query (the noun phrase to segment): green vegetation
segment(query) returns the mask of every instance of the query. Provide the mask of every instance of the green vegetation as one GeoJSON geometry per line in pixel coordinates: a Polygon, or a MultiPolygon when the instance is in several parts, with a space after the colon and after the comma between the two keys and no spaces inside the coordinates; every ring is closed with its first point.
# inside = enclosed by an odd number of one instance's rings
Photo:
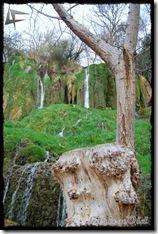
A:
{"type": "Polygon", "coordinates": [[[143,173],[150,173],[151,167],[151,154],[150,150],[151,134],[151,127],[149,123],[145,121],[140,119],[141,120],[136,121],[135,138],[135,146],[137,155],[137,159],[139,160],[141,168],[143,173]]]}
{"type": "Polygon", "coordinates": [[[27,162],[30,162],[43,161],[44,156],[45,152],[44,149],[37,145],[33,144],[29,144],[22,150],[21,154],[22,158],[23,156],[25,160],[26,159],[27,162]]]}
{"type": "MultiPolygon", "coordinates": [[[[82,106],[84,105],[84,89],[85,69],[73,63],[70,63],[64,66],[58,71],[56,71],[56,64],[52,63],[48,70],[49,75],[45,76],[46,69],[44,64],[39,69],[35,61],[32,60],[21,54],[18,54],[8,60],[10,61],[4,65],[4,83],[3,92],[4,90],[3,102],[4,116],[6,120],[18,120],[28,115],[31,111],[36,109],[40,101],[40,89],[38,75],[43,79],[45,93],[44,106],[46,107],[52,104],[61,104],[66,103],[76,104],[82,106]]],[[[112,109],[116,109],[116,92],[115,81],[108,67],[104,62],[99,64],[91,64],[88,69],[89,71],[89,86],[90,106],[91,108],[104,109],[108,107],[112,109]]],[[[137,76],[136,81],[136,108],[138,113],[142,115],[146,112],[144,110],[147,106],[147,99],[150,93],[151,88],[145,78],[137,76]],[[146,88],[147,85],[148,91],[146,88]]]]}
{"type": "MultiPolygon", "coordinates": [[[[102,110],[90,108],[90,109],[83,108],[77,105],[56,104],[39,110],[32,111],[30,115],[24,118],[20,121],[5,121],[4,130],[4,140],[5,156],[6,160],[12,156],[16,146],[22,144],[22,142],[29,141],[24,146],[22,151],[24,156],[29,158],[28,162],[40,161],[44,159],[44,153],[47,149],[53,155],[57,157],[61,155],[63,152],[82,147],[92,146],[105,143],[115,142],[116,126],[116,111],[108,109],[102,110]],[[64,127],[63,137],[60,137],[59,134],[64,127]]],[[[150,140],[151,128],[149,122],[142,119],[137,119],[136,122],[135,143],[136,147],[136,154],[140,164],[142,172],[149,175],[151,169],[150,140]]]]}
{"type": "Polygon", "coordinates": [[[10,63],[6,63],[4,66],[4,88],[3,86],[4,94],[4,115],[5,119],[12,119],[14,120],[19,119],[25,116],[34,108],[37,103],[37,80],[35,64],[34,65],[33,61],[26,58],[25,59],[21,56],[15,56],[15,58],[10,63]]]}
{"type": "Polygon", "coordinates": [[[114,77],[112,77],[112,74],[108,67],[105,63],[100,63],[102,64],[93,64],[89,66],[90,80],[89,78],[90,88],[90,97],[91,95],[90,101],[90,105],[91,107],[100,108],[110,107],[114,109],[115,107],[116,109],[116,90],[114,77]]]}

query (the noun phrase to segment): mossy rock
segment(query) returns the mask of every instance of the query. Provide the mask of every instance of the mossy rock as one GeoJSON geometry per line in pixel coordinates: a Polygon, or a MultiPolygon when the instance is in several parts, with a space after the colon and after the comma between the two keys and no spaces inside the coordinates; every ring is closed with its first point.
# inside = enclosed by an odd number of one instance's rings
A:
{"type": "Polygon", "coordinates": [[[138,192],[139,203],[138,203],[136,208],[137,210],[137,214],[142,218],[140,219],[144,219],[147,218],[151,223],[151,211],[152,213],[151,207],[151,188],[151,180],[150,175],[145,175],[144,172],[141,176],[138,192]]]}
{"type": "MultiPolygon", "coordinates": [[[[90,65],[87,69],[89,70],[89,93],[90,107],[102,109],[107,107],[116,108],[116,93],[115,82],[110,71],[105,63],[100,63],[102,64],[94,64],[90,65]]],[[[80,73],[76,74],[77,80],[76,78],[75,85],[77,91],[79,88],[79,92],[77,94],[77,104],[81,104],[83,107],[84,91],[84,90],[85,68],[80,73]]]]}
{"type": "Polygon", "coordinates": [[[40,161],[44,161],[45,157],[45,150],[41,147],[32,143],[27,145],[24,148],[23,147],[19,153],[19,157],[17,157],[16,163],[18,163],[18,165],[23,165],[27,163],[31,163],[40,161]]]}
{"type": "MultiPolygon", "coordinates": [[[[9,62],[4,65],[4,76],[3,101],[4,115],[5,119],[18,120],[29,114],[32,110],[37,109],[40,102],[39,80],[38,75],[39,71],[34,61],[20,54],[12,58],[9,62]]],[[[42,75],[42,77],[45,89],[45,93],[44,106],[48,106],[51,104],[61,104],[63,103],[76,104],[84,107],[84,88],[85,70],[86,69],[72,63],[71,66],[67,66],[67,68],[61,67],[59,72],[55,72],[55,69],[52,74],[46,76],[42,75]],[[65,69],[65,72],[61,71],[65,69]]],[[[108,67],[104,62],[99,64],[91,64],[89,67],[89,85],[90,107],[93,108],[103,109],[108,108],[116,109],[116,87],[114,78],[108,67]]],[[[136,79],[136,105],[137,111],[141,108],[145,108],[147,105],[147,100],[151,93],[151,87],[144,77],[140,76],[136,79]]],[[[53,61],[53,68],[56,65],[53,61]]]]}
{"type": "Polygon", "coordinates": [[[10,64],[10,63],[5,64],[4,67],[4,88],[3,86],[4,94],[4,98],[5,102],[4,109],[4,115],[5,119],[10,119],[15,120],[20,119],[24,116],[28,114],[36,105],[37,101],[37,81],[36,77],[35,64],[30,61],[27,59],[21,58],[21,56],[16,56],[14,59],[14,63],[10,64]],[[26,67],[27,69],[28,65],[32,68],[28,74],[26,67]]]}
{"type": "Polygon", "coordinates": [[[48,227],[57,225],[57,220],[58,204],[60,189],[59,184],[57,184],[53,178],[52,171],[51,173],[52,163],[41,162],[34,164],[28,164],[24,166],[16,166],[13,171],[11,178],[10,176],[10,181],[9,186],[4,205],[5,218],[10,219],[17,223],[21,226],[25,227],[29,226],[30,227],[48,227]]]}

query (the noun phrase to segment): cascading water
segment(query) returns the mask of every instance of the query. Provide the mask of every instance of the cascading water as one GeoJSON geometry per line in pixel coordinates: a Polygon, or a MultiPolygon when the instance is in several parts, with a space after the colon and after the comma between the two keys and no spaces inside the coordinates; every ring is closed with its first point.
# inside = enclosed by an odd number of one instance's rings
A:
{"type": "Polygon", "coordinates": [[[3,204],[5,201],[8,190],[10,182],[10,178],[12,177],[14,166],[17,164],[15,164],[19,151],[18,153],[18,148],[15,153],[15,154],[12,164],[8,178],[6,184],[3,197],[3,204]]]}
{"type": "Polygon", "coordinates": [[[65,220],[67,216],[66,213],[66,203],[64,198],[63,195],[62,190],[59,195],[58,204],[57,220],[57,227],[64,227],[65,225],[65,220]]]}
{"type": "Polygon", "coordinates": [[[22,203],[21,209],[19,211],[18,216],[18,220],[20,220],[20,224],[21,222],[24,226],[25,225],[27,216],[27,211],[29,204],[30,199],[31,197],[33,185],[34,176],[37,168],[40,163],[41,165],[41,162],[38,162],[34,164],[34,166],[31,165],[28,170],[29,175],[27,179],[26,186],[26,188],[23,194],[22,200],[21,205],[22,203]]]}
{"type": "Polygon", "coordinates": [[[28,167],[29,166],[25,167],[19,179],[16,189],[13,194],[12,197],[11,202],[9,206],[9,207],[8,217],[11,221],[14,215],[13,212],[14,206],[17,196],[17,194],[19,190],[23,176],[25,172],[28,168],[28,167]]]}
{"type": "Polygon", "coordinates": [[[44,104],[45,93],[44,89],[44,85],[41,78],[39,77],[40,91],[40,104],[38,108],[40,109],[43,108],[44,104]]]}
{"type": "Polygon", "coordinates": [[[85,108],[89,108],[89,66],[85,68],[85,72],[84,87],[84,106],[85,108]]]}
{"type": "MultiPolygon", "coordinates": [[[[10,183],[6,197],[6,200],[4,205],[5,209],[5,217],[16,222],[20,225],[24,226],[28,226],[33,224],[46,225],[50,226],[51,225],[56,226],[57,218],[57,211],[60,210],[60,215],[58,215],[60,218],[59,225],[64,227],[65,213],[65,203],[62,196],[60,196],[60,205],[58,205],[59,187],[51,176],[51,168],[53,160],[54,160],[49,151],[46,151],[44,157],[45,155],[45,160],[31,164],[27,164],[22,166],[16,164],[16,157],[14,157],[14,162],[11,163],[16,166],[13,170],[12,174],[10,174],[10,183]],[[43,195],[45,198],[45,194],[48,198],[47,202],[43,201],[43,195]],[[52,203],[51,199],[56,198],[56,203],[52,203]],[[38,215],[42,208],[41,216],[38,215]],[[41,204],[37,205],[39,200],[41,204]],[[53,208],[51,210],[51,203],[53,208]],[[56,189],[54,191],[54,185],[56,189]]],[[[18,150],[16,156],[21,152],[18,150]]]]}

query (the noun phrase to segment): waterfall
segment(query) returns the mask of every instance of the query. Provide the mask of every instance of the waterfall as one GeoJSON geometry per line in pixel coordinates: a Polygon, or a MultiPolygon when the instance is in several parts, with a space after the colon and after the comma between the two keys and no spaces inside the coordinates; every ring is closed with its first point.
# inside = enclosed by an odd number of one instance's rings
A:
{"type": "Polygon", "coordinates": [[[23,195],[21,203],[22,204],[21,209],[20,209],[18,214],[18,218],[23,225],[25,225],[27,216],[27,211],[29,204],[30,199],[31,197],[33,185],[34,176],[37,168],[40,163],[41,162],[38,162],[34,164],[34,166],[29,167],[29,175],[26,182],[26,188],[24,192],[23,191],[23,195]]]}
{"type": "Polygon", "coordinates": [[[3,198],[3,204],[5,201],[8,190],[10,182],[10,178],[12,177],[13,171],[15,165],[16,159],[18,155],[18,150],[17,150],[14,157],[13,162],[11,167],[10,172],[8,176],[8,177],[5,188],[3,198]]]}
{"type": "Polygon", "coordinates": [[[13,194],[12,197],[11,202],[9,206],[8,218],[12,220],[13,216],[13,210],[15,202],[17,197],[17,193],[19,190],[23,176],[26,170],[27,168],[28,170],[28,166],[26,167],[25,167],[19,179],[16,189],[13,194]]]}
{"type": "Polygon", "coordinates": [[[41,78],[39,77],[40,91],[40,104],[38,108],[40,109],[43,108],[44,104],[45,91],[44,90],[44,85],[41,78]]]}
{"type": "Polygon", "coordinates": [[[85,68],[85,72],[84,87],[84,106],[85,108],[89,108],[89,67],[87,67],[85,68]]]}
{"type": "Polygon", "coordinates": [[[64,198],[63,195],[62,190],[59,195],[58,204],[57,219],[57,227],[63,227],[65,226],[66,212],[66,203],[64,198]]]}

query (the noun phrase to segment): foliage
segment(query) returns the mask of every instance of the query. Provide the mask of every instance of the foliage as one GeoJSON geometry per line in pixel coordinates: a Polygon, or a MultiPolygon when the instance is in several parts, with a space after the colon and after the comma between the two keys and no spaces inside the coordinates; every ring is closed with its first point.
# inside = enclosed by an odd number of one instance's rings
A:
{"type": "Polygon", "coordinates": [[[142,172],[143,172],[146,174],[150,174],[151,170],[151,153],[150,149],[151,145],[151,127],[149,123],[141,119],[139,119],[135,124],[135,143],[136,153],[138,160],[139,160],[142,172]]]}
{"type": "Polygon", "coordinates": [[[146,78],[140,75],[136,77],[136,108],[137,110],[142,116],[144,111],[145,113],[145,107],[146,109],[149,105],[151,98],[152,94],[152,90],[150,84],[146,78]]]}
{"type": "Polygon", "coordinates": [[[8,119],[19,119],[26,115],[33,109],[36,104],[37,100],[37,85],[35,65],[32,61],[28,59],[18,55],[16,56],[15,56],[13,60],[8,63],[7,62],[4,66],[4,88],[3,86],[4,94],[4,104],[5,102],[4,111],[4,117],[8,119]]]}
{"type": "MultiPolygon", "coordinates": [[[[14,119],[12,120],[20,119],[25,116],[38,107],[40,95],[39,88],[39,82],[37,74],[43,79],[45,90],[45,95],[44,106],[48,106],[51,104],[68,103],[77,104],[83,106],[84,104],[84,90],[85,68],[82,68],[73,63],[69,63],[61,68],[65,72],[56,73],[54,69],[49,75],[46,75],[46,68],[44,64],[39,68],[33,59],[28,58],[22,54],[17,54],[16,56],[10,57],[9,62],[4,65],[4,101],[3,106],[5,119],[14,119]]],[[[103,109],[108,107],[114,109],[116,108],[116,91],[115,82],[110,71],[105,63],[101,63],[99,64],[91,64],[89,67],[89,81],[90,103],[90,107],[103,109]]],[[[147,82],[141,75],[136,78],[136,105],[137,111],[143,112],[143,108],[147,107],[147,102],[146,98],[148,94],[144,80],[147,82]]]]}
{"type": "Polygon", "coordinates": [[[116,106],[116,94],[115,81],[113,77],[112,76],[111,72],[108,67],[105,63],[100,63],[102,64],[94,64],[90,65],[89,69],[90,71],[90,91],[91,99],[93,99],[91,106],[94,107],[102,107],[100,108],[108,107],[115,108],[116,106]]]}
{"type": "Polygon", "coordinates": [[[45,153],[44,149],[39,146],[32,143],[33,144],[29,144],[24,148],[23,149],[21,152],[21,157],[19,158],[23,158],[24,162],[23,161],[24,165],[26,162],[32,163],[30,162],[43,161],[44,159],[45,153]]]}
{"type": "MultiPolygon", "coordinates": [[[[31,59],[19,54],[10,60],[10,62],[6,63],[4,67],[4,106],[3,104],[4,111],[4,115],[5,119],[11,119],[15,120],[20,119],[30,113],[34,109],[36,109],[39,103],[39,83],[37,73],[43,80],[45,91],[45,96],[44,105],[48,106],[52,103],[67,103],[78,104],[83,106],[84,92],[84,88],[85,70],[75,64],[72,64],[65,68],[65,73],[61,74],[55,73],[50,76],[45,75],[45,68],[41,67],[37,69],[37,64],[31,59]],[[72,99],[70,103],[68,99],[72,99]]],[[[90,76],[89,80],[90,88],[90,107],[101,108],[108,107],[115,108],[116,104],[116,100],[115,83],[112,78],[111,73],[106,65],[102,63],[97,65],[93,64],[89,66],[89,70],[90,76]]]]}

